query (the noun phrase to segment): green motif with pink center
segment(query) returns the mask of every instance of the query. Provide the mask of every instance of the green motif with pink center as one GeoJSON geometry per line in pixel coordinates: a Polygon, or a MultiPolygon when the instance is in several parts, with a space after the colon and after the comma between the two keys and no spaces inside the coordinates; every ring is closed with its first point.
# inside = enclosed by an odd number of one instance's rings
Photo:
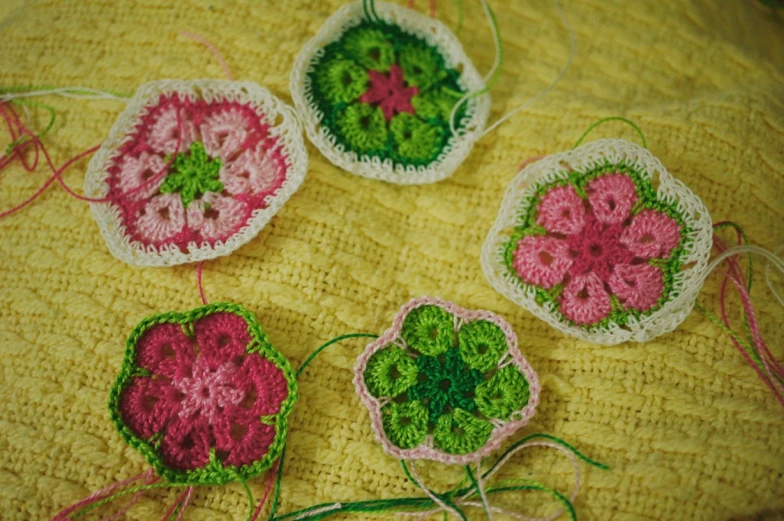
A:
{"type": "MultiPolygon", "coordinates": [[[[460,72],[447,66],[441,53],[432,45],[391,23],[363,21],[347,30],[336,40],[323,48],[323,54],[313,65],[308,74],[311,90],[310,102],[322,117],[320,123],[339,145],[359,156],[392,160],[395,164],[426,166],[437,160],[452,139],[449,120],[453,108],[466,92],[459,82],[460,72]]],[[[463,103],[456,113],[455,126],[458,132],[469,120],[463,103]]]]}

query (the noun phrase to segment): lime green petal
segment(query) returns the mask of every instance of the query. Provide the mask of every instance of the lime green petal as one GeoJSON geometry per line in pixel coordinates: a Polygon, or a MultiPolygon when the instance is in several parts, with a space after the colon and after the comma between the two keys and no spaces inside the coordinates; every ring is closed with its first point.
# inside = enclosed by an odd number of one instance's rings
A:
{"type": "Polygon", "coordinates": [[[402,113],[395,116],[390,123],[390,130],[392,134],[395,152],[401,161],[419,164],[427,164],[436,159],[443,148],[443,138],[444,130],[440,127],[431,125],[408,113],[402,113]]]}
{"type": "Polygon", "coordinates": [[[528,380],[514,365],[509,365],[497,372],[491,379],[480,384],[475,391],[475,402],[480,412],[490,418],[507,420],[513,412],[523,409],[528,403],[530,396],[528,380]]]}
{"type": "Polygon", "coordinates": [[[479,320],[462,326],[458,334],[458,346],[463,360],[472,368],[485,373],[496,367],[503,354],[508,351],[507,338],[502,329],[494,323],[483,320],[479,320]]]}
{"type": "Polygon", "coordinates": [[[320,93],[331,103],[346,103],[357,100],[367,89],[369,81],[367,71],[352,61],[338,58],[334,58],[318,65],[315,75],[316,82],[320,93]]]}
{"type": "Polygon", "coordinates": [[[346,32],[341,40],[345,54],[353,59],[365,68],[386,72],[395,61],[395,56],[393,44],[387,38],[383,31],[368,27],[357,27],[346,32]]]}
{"type": "Polygon", "coordinates": [[[403,393],[416,384],[419,371],[416,362],[402,348],[395,346],[389,346],[375,353],[369,360],[363,377],[371,394],[376,397],[395,397],[403,393]]]}
{"type": "Polygon", "coordinates": [[[390,403],[381,408],[384,433],[392,444],[403,449],[409,449],[415,447],[423,442],[428,433],[428,416],[426,408],[418,400],[406,403],[390,403]]]}
{"type": "Polygon", "coordinates": [[[488,440],[493,428],[492,424],[484,420],[480,419],[461,409],[456,409],[451,413],[440,417],[433,433],[435,446],[448,453],[461,455],[473,452],[482,447],[488,440]]]}
{"type": "Polygon", "coordinates": [[[441,307],[433,305],[426,305],[413,309],[404,319],[401,333],[403,338],[409,347],[423,354],[431,356],[438,356],[454,345],[454,319],[452,315],[441,307]]]}
{"type": "MultiPolygon", "coordinates": [[[[459,101],[460,97],[443,89],[437,89],[418,94],[411,99],[411,103],[417,116],[426,120],[447,125],[454,105],[459,101]]],[[[458,122],[464,111],[465,104],[463,104],[457,115],[458,122]]]]}
{"type": "Polygon", "coordinates": [[[350,149],[361,154],[375,152],[385,147],[388,133],[384,116],[381,110],[368,104],[360,103],[347,106],[337,114],[336,121],[338,129],[348,145],[350,149]]]}
{"type": "Polygon", "coordinates": [[[418,87],[422,90],[426,89],[442,80],[447,74],[444,68],[443,59],[434,48],[421,44],[421,45],[409,43],[403,46],[399,52],[399,63],[403,71],[405,80],[408,85],[418,87]]]}

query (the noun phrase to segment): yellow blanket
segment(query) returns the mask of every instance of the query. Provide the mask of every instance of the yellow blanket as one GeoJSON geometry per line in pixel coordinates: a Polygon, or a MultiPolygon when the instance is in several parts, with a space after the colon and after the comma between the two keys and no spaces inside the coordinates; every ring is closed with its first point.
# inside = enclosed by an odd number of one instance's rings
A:
{"type": "MultiPolygon", "coordinates": [[[[648,343],[603,347],[568,339],[492,291],[481,270],[478,252],[520,160],[567,149],[590,123],[607,115],[625,115],[643,126],[652,153],[704,200],[715,221],[730,219],[742,224],[754,242],[771,250],[784,241],[784,30],[781,19],[752,1],[565,0],[562,5],[579,41],[572,67],[555,90],[483,140],[451,179],[431,186],[401,187],[356,177],[331,166],[310,144],[311,166],[303,187],[257,237],[229,257],[205,263],[204,278],[208,299],[240,302],[255,313],[277,347],[297,367],[316,346],[341,333],[385,330],[398,307],[413,296],[437,295],[469,308],[487,308],[509,319],[521,339],[521,348],[543,381],[542,402],[527,432],[545,431],[568,440],[612,470],[587,470],[576,506],[581,521],[716,520],[784,507],[784,412],[721,331],[696,311],[674,332],[648,343]]],[[[156,312],[191,309],[199,304],[193,265],[139,270],[111,257],[87,206],[54,186],[26,210],[0,221],[0,516],[7,521],[41,520],[93,491],[149,468],[141,455],[124,444],[108,420],[107,393],[120,366],[126,336],[141,319],[156,312]]],[[[203,35],[223,52],[235,78],[256,81],[289,103],[288,75],[297,51],[342,0],[183,0],[171,3],[148,0],[12,0],[0,8],[0,85],[35,84],[90,87],[131,93],[143,82],[164,78],[222,77],[221,68],[205,48],[178,35],[182,29],[203,35]]],[[[395,462],[373,440],[369,418],[353,391],[351,370],[363,343],[356,339],[333,347],[314,362],[301,380],[301,399],[293,413],[280,513],[322,502],[419,495],[395,462]]],[[[551,83],[566,60],[570,42],[551,1],[496,3],[507,66],[493,94],[493,120],[551,83]]],[[[102,141],[123,106],[118,102],[45,98],[61,112],[46,142],[56,165],[102,141]]],[[[566,493],[574,483],[569,462],[555,451],[536,448],[509,463],[501,477],[534,477],[566,493]]],[[[185,520],[245,519],[247,503],[240,485],[197,489],[185,520]]],[[[478,2],[467,1],[462,41],[481,72],[491,67],[493,48],[478,2]]],[[[0,173],[0,211],[23,201],[49,177],[44,167],[29,175],[16,165],[0,173]]],[[[759,276],[754,292],[765,336],[781,360],[783,315],[759,276]]],[[[159,520],[177,491],[147,492],[126,518],[159,520]]],[[[461,480],[460,470],[421,464],[421,477],[436,490],[444,490],[461,480]]],[[[556,508],[551,500],[529,493],[499,501],[522,512],[544,514],[556,508]]],[[[707,281],[700,302],[717,311],[720,274],[707,281]]],[[[590,136],[636,139],[630,129],[609,123],[590,136]]],[[[86,159],[65,174],[66,183],[80,191],[86,159]]],[[[439,18],[454,26],[457,14],[451,2],[437,5],[439,18]]],[[[32,125],[42,127],[48,115],[31,111],[32,125]]],[[[250,486],[259,497],[264,481],[257,478],[250,486]]],[[[472,510],[470,519],[484,519],[480,510],[472,510]]]]}

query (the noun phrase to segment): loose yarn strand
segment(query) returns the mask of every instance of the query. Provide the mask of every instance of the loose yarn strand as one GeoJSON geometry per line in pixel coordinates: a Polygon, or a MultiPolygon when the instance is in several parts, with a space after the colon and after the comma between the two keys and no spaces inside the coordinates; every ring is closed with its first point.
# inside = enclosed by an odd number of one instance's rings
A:
{"type": "Polygon", "coordinates": [[[123,93],[107,91],[84,87],[59,87],[37,86],[11,86],[9,87],[0,87],[0,102],[6,102],[23,98],[46,96],[51,95],[69,98],[88,100],[112,100],[127,103],[132,95],[123,93]]]}
{"type": "Polygon", "coordinates": [[[220,65],[228,81],[232,81],[232,76],[229,68],[225,60],[217,48],[205,38],[197,34],[187,31],[181,31],[179,35],[189,38],[198,42],[205,46],[214,56],[220,65]]]}
{"type": "MultiPolygon", "coordinates": [[[[562,24],[568,31],[570,42],[570,48],[566,63],[558,75],[553,82],[533,97],[519,106],[504,115],[489,127],[481,134],[480,138],[491,132],[514,115],[536,102],[555,88],[568,71],[576,53],[577,40],[574,32],[560,5],[559,0],[553,0],[554,5],[562,24]]],[[[450,120],[450,124],[454,133],[453,119],[456,112],[456,108],[454,108],[450,120]]]]}
{"type": "Polygon", "coordinates": [[[647,148],[647,142],[641,128],[636,124],[627,118],[619,116],[612,116],[610,117],[602,118],[591,125],[580,137],[572,148],[577,148],[583,141],[594,129],[603,124],[610,121],[621,121],[631,126],[636,131],[640,138],[644,148],[647,148]]]}

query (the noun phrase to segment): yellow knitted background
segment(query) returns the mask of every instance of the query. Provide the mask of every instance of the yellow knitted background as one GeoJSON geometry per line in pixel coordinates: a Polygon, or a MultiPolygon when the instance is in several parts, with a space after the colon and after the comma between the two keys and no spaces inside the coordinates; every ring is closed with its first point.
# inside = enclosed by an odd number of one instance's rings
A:
{"type": "MultiPolygon", "coordinates": [[[[579,42],[571,69],[554,91],[477,144],[468,160],[451,179],[431,186],[401,187],[354,177],[330,165],[310,144],[311,166],[303,187],[256,238],[230,256],[204,264],[207,298],[240,302],[256,314],[278,349],[297,367],[316,346],[342,333],[384,331],[403,302],[414,296],[437,295],[469,308],[486,308],[507,317],[519,335],[521,348],[543,381],[542,402],[527,432],[548,432],[572,442],[612,470],[587,470],[576,507],[584,521],[719,520],[784,507],[784,413],[722,332],[696,311],[677,331],[647,343],[602,347],[566,338],[492,291],[479,267],[480,246],[521,159],[568,149],[589,124],[607,115],[625,115],[643,126],[651,151],[705,201],[715,221],[731,219],[743,224],[753,241],[771,250],[784,241],[784,24],[753,1],[612,0],[563,0],[563,6],[579,42]]],[[[149,468],[141,456],[122,442],[109,421],[106,396],[120,366],[126,336],[141,319],[156,312],[191,309],[199,304],[193,266],[138,270],[111,257],[86,205],[53,186],[29,208],[0,222],[0,519],[11,521],[48,519],[54,512],[96,490],[149,468]]],[[[258,82],[289,103],[288,74],[299,48],[342,2],[338,0],[186,0],[69,0],[28,2],[11,0],[0,9],[0,85],[36,84],[92,87],[131,93],[141,84],[154,79],[222,77],[221,69],[206,48],[177,34],[186,29],[208,38],[224,53],[235,78],[258,82]]],[[[418,495],[395,461],[374,442],[367,413],[353,392],[351,368],[364,343],[356,339],[333,347],[315,361],[301,380],[301,399],[292,416],[281,513],[322,502],[418,495]]],[[[554,78],[566,60],[570,42],[550,0],[495,3],[504,43],[506,68],[493,94],[493,119],[538,92],[554,78]]],[[[57,164],[102,141],[122,108],[122,103],[47,98],[60,112],[54,131],[44,139],[57,164]]],[[[573,484],[570,463],[555,451],[536,448],[506,466],[506,476],[533,477],[566,492],[573,484]]],[[[240,486],[198,489],[184,518],[190,520],[245,519],[247,502],[240,486]]],[[[466,24],[460,37],[481,72],[493,63],[492,41],[477,1],[466,1],[466,24]]],[[[30,175],[16,165],[0,174],[0,211],[22,201],[48,178],[43,168],[30,175]]],[[[759,272],[754,292],[764,333],[778,357],[784,359],[782,317],[759,272]]],[[[126,518],[159,520],[176,492],[149,492],[126,518]]],[[[425,482],[440,491],[462,479],[458,471],[427,463],[419,467],[425,482]]],[[[544,514],[555,505],[532,493],[500,501],[521,511],[544,514]]],[[[718,273],[707,281],[700,301],[717,312],[718,273]]],[[[636,137],[622,125],[608,123],[590,137],[636,137]]],[[[87,161],[80,161],[64,178],[80,191],[87,161]]],[[[452,2],[440,1],[437,16],[453,26],[457,16],[452,2]]],[[[33,114],[33,125],[44,126],[47,114],[33,114]]],[[[263,490],[262,478],[250,484],[257,497],[263,490]]]]}

